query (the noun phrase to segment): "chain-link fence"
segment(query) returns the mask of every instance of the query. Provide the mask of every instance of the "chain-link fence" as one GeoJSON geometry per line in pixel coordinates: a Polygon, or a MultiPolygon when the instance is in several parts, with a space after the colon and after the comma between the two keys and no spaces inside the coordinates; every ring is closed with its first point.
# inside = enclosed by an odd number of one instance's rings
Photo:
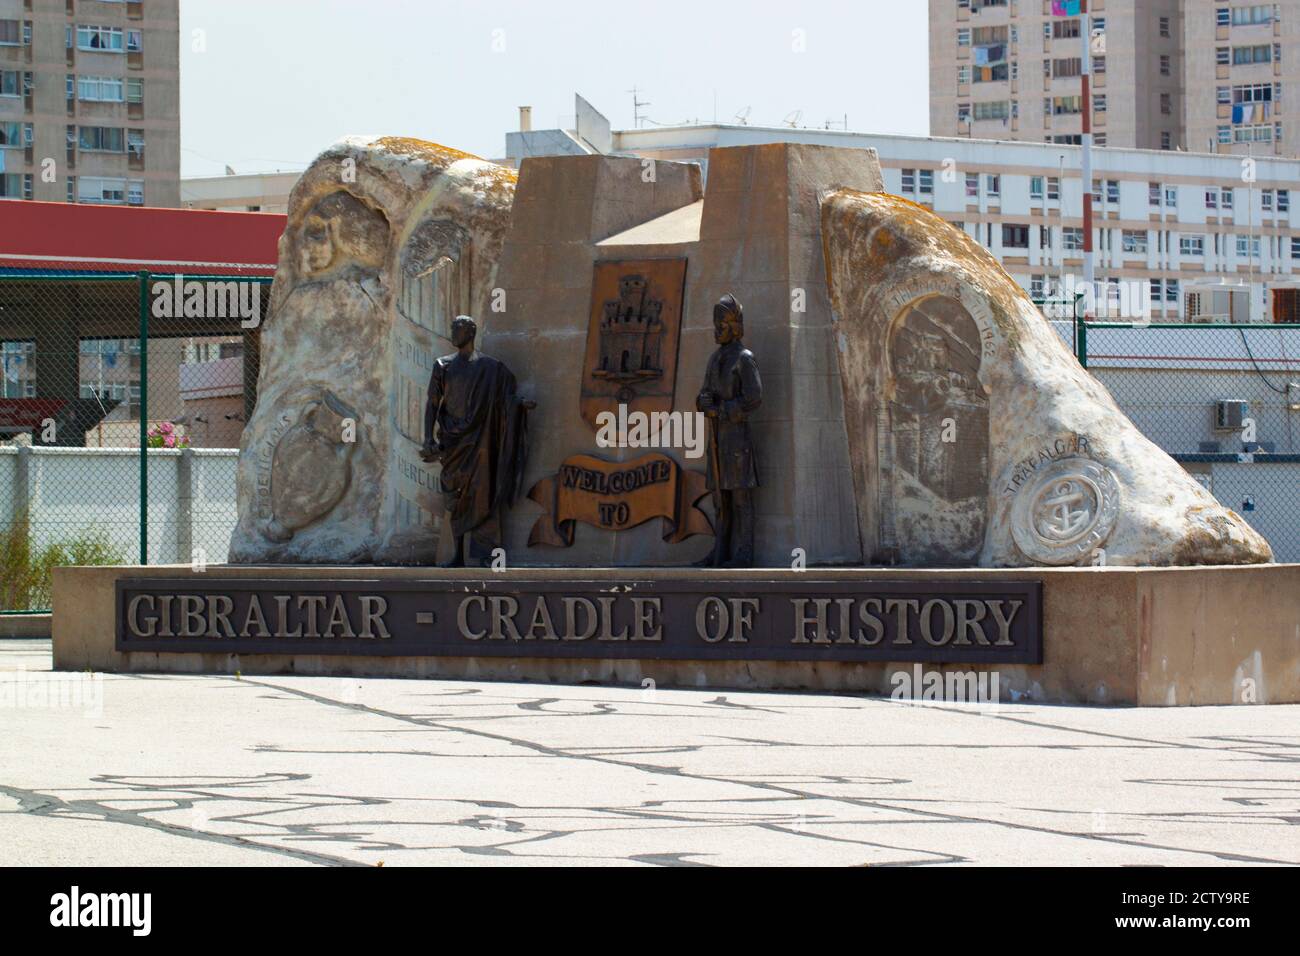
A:
{"type": "Polygon", "coordinates": [[[1176,460],[1226,506],[1238,512],[1271,543],[1277,561],[1300,562],[1300,325],[1197,323],[1093,323],[1058,321],[1053,324],[1092,374],[1106,386],[1124,412],[1143,433],[1176,460]]]}
{"type": "Polygon", "coordinates": [[[224,560],[236,516],[235,478],[239,437],[255,403],[259,328],[269,300],[269,277],[134,273],[60,273],[14,270],[0,277],[0,526],[0,612],[48,609],[51,568],[67,564],[165,563],[224,560]]]}

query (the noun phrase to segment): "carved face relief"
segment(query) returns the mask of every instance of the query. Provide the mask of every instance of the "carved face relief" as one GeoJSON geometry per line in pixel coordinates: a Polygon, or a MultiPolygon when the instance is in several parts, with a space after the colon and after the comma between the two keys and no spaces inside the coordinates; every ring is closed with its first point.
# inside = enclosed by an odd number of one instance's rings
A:
{"type": "Polygon", "coordinates": [[[303,220],[297,235],[297,263],[304,277],[315,278],[335,270],[352,266],[369,273],[377,273],[386,258],[389,229],[384,215],[348,193],[340,191],[331,194],[318,202],[303,220]]]}
{"type": "Polygon", "coordinates": [[[303,225],[299,241],[299,268],[304,275],[310,276],[326,271],[333,262],[335,255],[334,241],[328,221],[318,216],[312,215],[307,218],[303,225]]]}

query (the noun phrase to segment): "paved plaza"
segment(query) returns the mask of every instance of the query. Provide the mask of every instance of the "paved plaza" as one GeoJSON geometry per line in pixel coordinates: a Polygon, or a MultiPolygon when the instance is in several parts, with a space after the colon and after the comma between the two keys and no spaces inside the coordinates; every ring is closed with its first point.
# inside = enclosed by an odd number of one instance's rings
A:
{"type": "Polygon", "coordinates": [[[1115,709],[1006,704],[990,714],[966,705],[920,705],[849,695],[342,678],[53,674],[48,641],[0,640],[0,853],[8,864],[109,865],[417,865],[638,864],[661,865],[1211,865],[1300,863],[1300,706],[1115,709]]]}

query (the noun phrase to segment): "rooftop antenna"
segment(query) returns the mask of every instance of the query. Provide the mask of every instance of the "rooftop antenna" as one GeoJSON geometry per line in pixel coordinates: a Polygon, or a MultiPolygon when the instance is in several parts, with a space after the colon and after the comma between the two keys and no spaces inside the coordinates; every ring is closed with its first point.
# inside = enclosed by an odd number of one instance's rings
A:
{"type": "Polygon", "coordinates": [[[752,109],[750,106],[746,106],[734,116],[739,125],[748,125],[747,121],[752,109]]]}
{"type": "Polygon", "coordinates": [[[638,89],[634,86],[629,92],[632,94],[634,103],[634,128],[639,128],[643,125],[644,118],[641,112],[641,108],[652,105],[649,101],[642,101],[638,99],[638,89]]]}
{"type": "Polygon", "coordinates": [[[792,128],[796,128],[802,116],[802,110],[796,109],[787,115],[782,122],[782,125],[792,128]]]}

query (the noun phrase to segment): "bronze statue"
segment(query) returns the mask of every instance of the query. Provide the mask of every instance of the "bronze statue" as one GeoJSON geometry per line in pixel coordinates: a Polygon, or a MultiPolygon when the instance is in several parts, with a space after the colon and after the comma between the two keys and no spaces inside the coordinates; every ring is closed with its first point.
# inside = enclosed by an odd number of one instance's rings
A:
{"type": "Polygon", "coordinates": [[[754,566],[755,490],[759,484],[756,458],[748,418],[761,404],[762,387],[756,358],[741,342],[744,334],[742,305],[729,293],[721,298],[713,310],[714,338],[719,347],[710,358],[696,406],[710,421],[707,478],[713,497],[715,516],[715,545],[712,554],[702,562],[702,566],[743,568],[754,566]]]}
{"type": "Polygon", "coordinates": [[[465,535],[470,535],[470,559],[485,565],[502,540],[502,510],[512,504],[522,481],[527,452],[526,429],[527,412],[537,404],[516,395],[516,378],[502,362],[474,350],[477,325],[471,317],[460,315],[451,323],[451,338],[458,351],[437,359],[430,378],[424,421],[424,442],[420,455],[425,462],[441,462],[440,486],[455,542],[453,557],[443,567],[465,567],[465,535]]]}

